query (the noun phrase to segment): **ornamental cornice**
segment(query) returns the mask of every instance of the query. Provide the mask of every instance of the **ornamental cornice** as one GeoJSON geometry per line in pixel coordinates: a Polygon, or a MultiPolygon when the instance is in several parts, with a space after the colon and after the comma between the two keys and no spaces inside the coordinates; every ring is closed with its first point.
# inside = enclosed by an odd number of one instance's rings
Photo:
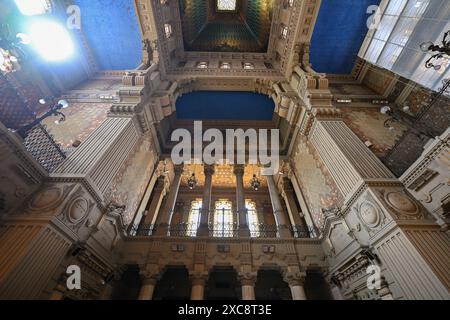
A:
{"type": "Polygon", "coordinates": [[[447,129],[446,131],[430,149],[417,161],[400,177],[400,180],[408,187],[429,167],[430,163],[434,160],[446,149],[450,149],[450,129],[447,129]]]}

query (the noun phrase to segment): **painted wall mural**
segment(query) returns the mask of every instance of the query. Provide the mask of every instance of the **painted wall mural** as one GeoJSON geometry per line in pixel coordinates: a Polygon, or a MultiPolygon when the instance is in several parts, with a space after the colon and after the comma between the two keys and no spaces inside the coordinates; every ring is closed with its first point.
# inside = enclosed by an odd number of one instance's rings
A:
{"type": "Polygon", "coordinates": [[[304,194],[306,202],[310,211],[315,224],[321,230],[324,226],[324,221],[325,217],[323,211],[335,207],[340,207],[343,201],[343,198],[335,183],[327,169],[323,165],[319,156],[313,147],[304,137],[300,137],[294,156],[294,168],[301,188],[304,194]]]}
{"type": "Polygon", "coordinates": [[[125,205],[125,210],[123,214],[123,222],[127,225],[131,222],[140,204],[140,202],[145,192],[147,185],[151,178],[157,160],[153,142],[150,136],[143,136],[136,146],[133,152],[131,153],[120,172],[116,177],[108,193],[108,197],[114,202],[119,205],[125,205]]]}
{"type": "Polygon", "coordinates": [[[54,137],[56,142],[60,143],[63,148],[70,150],[74,142],[79,141],[82,143],[90,134],[104,122],[111,105],[110,103],[71,103],[69,108],[65,109],[64,112],[66,116],[66,121],[58,125],[54,121],[58,119],[54,117],[49,117],[43,121],[43,124],[47,126],[48,130],[54,137]]]}
{"type": "Polygon", "coordinates": [[[384,126],[384,122],[389,118],[387,116],[380,113],[378,108],[341,108],[343,115],[343,120],[350,128],[361,140],[363,142],[370,141],[372,144],[371,149],[377,156],[382,157],[394,146],[396,142],[402,135],[406,128],[403,124],[396,123],[392,125],[394,129],[390,130],[384,126]]]}

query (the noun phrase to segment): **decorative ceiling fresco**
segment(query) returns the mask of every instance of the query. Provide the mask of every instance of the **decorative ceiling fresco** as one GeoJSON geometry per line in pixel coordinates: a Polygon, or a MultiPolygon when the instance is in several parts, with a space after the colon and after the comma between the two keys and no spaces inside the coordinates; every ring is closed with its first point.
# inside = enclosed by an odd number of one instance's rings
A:
{"type": "MultiPolygon", "coordinates": [[[[216,164],[215,167],[215,171],[213,175],[212,182],[214,187],[229,188],[235,188],[236,184],[236,177],[233,172],[233,165],[223,164],[216,164]]],[[[194,173],[197,179],[199,188],[205,185],[205,178],[203,165],[197,164],[189,164],[185,166],[182,176],[182,180],[181,184],[184,186],[187,186],[189,177],[194,173]]],[[[267,187],[267,180],[261,176],[260,172],[261,168],[256,165],[249,165],[251,164],[245,166],[244,175],[244,188],[251,188],[251,180],[255,174],[261,183],[261,187],[267,187]]]]}
{"type": "Polygon", "coordinates": [[[182,23],[185,51],[238,52],[266,52],[267,50],[272,20],[273,0],[179,0],[180,12],[182,23]]]}
{"type": "Polygon", "coordinates": [[[311,42],[310,55],[310,60],[314,70],[318,72],[338,74],[350,74],[353,68],[360,48],[368,31],[368,22],[374,12],[370,6],[375,5],[379,5],[380,0],[323,0],[320,9],[311,42]]]}
{"type": "Polygon", "coordinates": [[[182,95],[176,102],[177,118],[181,120],[255,120],[268,121],[272,120],[274,111],[275,105],[272,99],[266,95],[250,92],[236,92],[214,91],[198,91],[182,95]]]}

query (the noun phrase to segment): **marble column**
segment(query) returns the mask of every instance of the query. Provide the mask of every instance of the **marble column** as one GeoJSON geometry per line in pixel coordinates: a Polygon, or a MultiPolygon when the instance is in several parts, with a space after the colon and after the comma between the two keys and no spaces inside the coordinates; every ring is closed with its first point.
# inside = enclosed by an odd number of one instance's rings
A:
{"type": "Polygon", "coordinates": [[[204,168],[205,179],[205,183],[203,192],[202,205],[200,221],[200,224],[197,235],[200,236],[208,236],[209,234],[208,221],[209,223],[209,217],[211,210],[211,204],[212,182],[212,177],[214,173],[214,165],[205,165],[204,168]]]}
{"type": "Polygon", "coordinates": [[[288,227],[289,225],[284,211],[281,202],[279,194],[272,175],[266,176],[270,197],[275,218],[278,230],[279,236],[283,238],[291,237],[291,235],[288,227]]]}
{"type": "Polygon", "coordinates": [[[166,236],[168,233],[169,228],[175,206],[177,198],[181,180],[181,176],[183,171],[183,166],[174,166],[174,176],[172,184],[168,195],[166,201],[165,205],[159,213],[160,218],[159,219],[159,225],[157,226],[156,233],[157,235],[166,236]]]}
{"type": "Polygon", "coordinates": [[[151,230],[151,226],[155,225],[159,212],[165,193],[165,176],[160,176],[157,180],[156,184],[153,191],[153,196],[151,200],[150,206],[148,208],[147,213],[145,217],[139,227],[139,234],[142,235],[140,231],[142,230],[149,233],[145,235],[150,235],[151,230]]]}
{"type": "Polygon", "coordinates": [[[243,180],[244,172],[244,165],[234,165],[234,173],[236,177],[236,201],[237,209],[239,220],[239,237],[250,237],[250,232],[248,224],[247,215],[247,210],[245,204],[244,184],[243,180]]]}
{"type": "Polygon", "coordinates": [[[296,237],[307,237],[308,235],[306,223],[303,217],[299,211],[295,199],[295,192],[290,183],[290,178],[284,177],[282,185],[282,195],[285,201],[286,205],[288,211],[291,224],[296,228],[298,228],[296,237]]]}
{"type": "Polygon", "coordinates": [[[300,274],[285,274],[284,280],[287,282],[291,290],[292,298],[294,300],[307,300],[306,295],[304,289],[304,285],[306,274],[302,273],[300,274]]]}
{"type": "Polygon", "coordinates": [[[256,278],[244,278],[239,282],[241,282],[242,292],[242,300],[255,300],[255,288],[256,278]]]}
{"type": "Polygon", "coordinates": [[[206,277],[204,276],[195,276],[191,278],[192,285],[191,290],[191,300],[204,300],[204,294],[206,282],[206,277]]]}
{"type": "Polygon", "coordinates": [[[138,300],[152,300],[155,286],[158,280],[154,277],[145,277],[142,282],[142,285],[139,294],[138,300]]]}

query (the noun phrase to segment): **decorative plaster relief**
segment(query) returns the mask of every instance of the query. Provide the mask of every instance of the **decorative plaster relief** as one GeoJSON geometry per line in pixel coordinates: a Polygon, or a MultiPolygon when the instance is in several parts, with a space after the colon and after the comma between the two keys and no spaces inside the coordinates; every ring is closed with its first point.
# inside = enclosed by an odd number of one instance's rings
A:
{"type": "Polygon", "coordinates": [[[369,201],[363,201],[359,206],[359,210],[357,210],[358,216],[363,223],[368,226],[372,228],[376,227],[379,225],[380,221],[380,215],[379,210],[376,206],[376,205],[369,201]]]}
{"type": "Polygon", "coordinates": [[[55,209],[63,202],[66,197],[74,187],[76,185],[68,185],[62,186],[52,185],[54,186],[49,186],[38,192],[28,201],[27,206],[28,206],[27,211],[33,213],[42,214],[48,212],[55,209]]]}
{"type": "Polygon", "coordinates": [[[396,218],[404,220],[417,219],[424,219],[425,217],[424,211],[421,208],[417,202],[410,197],[403,191],[392,191],[380,190],[379,193],[383,202],[391,209],[391,212],[395,214],[396,218]]]}

